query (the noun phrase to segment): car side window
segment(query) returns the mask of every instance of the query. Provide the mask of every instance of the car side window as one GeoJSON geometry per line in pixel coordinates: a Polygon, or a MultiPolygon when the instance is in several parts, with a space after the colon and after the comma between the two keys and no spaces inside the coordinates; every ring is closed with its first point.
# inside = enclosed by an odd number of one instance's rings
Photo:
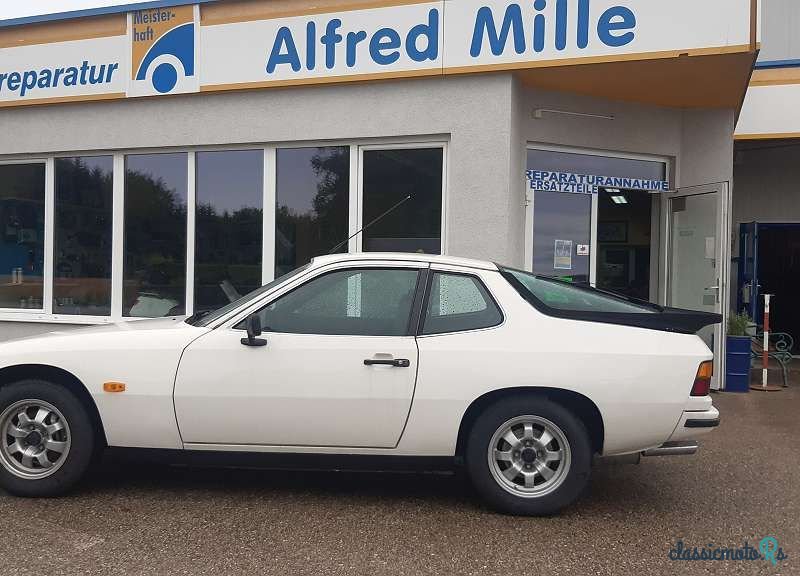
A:
{"type": "Polygon", "coordinates": [[[281,297],[260,311],[262,327],[265,332],[304,334],[370,336],[407,336],[419,272],[415,269],[350,269],[328,273],[313,279],[281,297]]]}
{"type": "Polygon", "coordinates": [[[502,314],[481,281],[474,276],[434,272],[422,332],[425,335],[474,330],[492,327],[500,324],[503,319],[502,314]]]}

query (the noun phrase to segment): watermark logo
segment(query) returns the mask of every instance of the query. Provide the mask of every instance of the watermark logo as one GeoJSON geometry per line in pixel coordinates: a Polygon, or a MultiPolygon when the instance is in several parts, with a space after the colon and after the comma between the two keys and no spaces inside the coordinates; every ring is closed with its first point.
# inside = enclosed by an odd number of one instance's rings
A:
{"type": "Polygon", "coordinates": [[[198,87],[196,68],[195,39],[196,32],[195,11],[192,5],[167,8],[136,11],[131,16],[132,69],[131,95],[147,95],[190,92],[196,91],[198,87]]]}
{"type": "Polygon", "coordinates": [[[705,547],[697,546],[687,546],[681,539],[671,548],[668,554],[669,559],[673,561],[706,561],[729,562],[764,562],[775,566],[787,560],[789,556],[779,544],[778,540],[772,536],[768,536],[761,539],[756,546],[752,546],[746,540],[742,546],[723,547],[708,543],[705,547]]]}

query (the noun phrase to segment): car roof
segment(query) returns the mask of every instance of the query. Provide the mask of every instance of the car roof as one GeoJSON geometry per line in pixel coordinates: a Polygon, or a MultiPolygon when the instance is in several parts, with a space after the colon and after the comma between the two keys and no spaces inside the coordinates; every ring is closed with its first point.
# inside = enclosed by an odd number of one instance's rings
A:
{"type": "Polygon", "coordinates": [[[494,271],[498,270],[497,265],[492,262],[465,258],[414,253],[399,253],[395,252],[389,253],[371,252],[369,253],[347,254],[340,254],[320,256],[314,258],[311,263],[313,268],[329,264],[343,262],[394,261],[415,262],[426,263],[494,271]]]}

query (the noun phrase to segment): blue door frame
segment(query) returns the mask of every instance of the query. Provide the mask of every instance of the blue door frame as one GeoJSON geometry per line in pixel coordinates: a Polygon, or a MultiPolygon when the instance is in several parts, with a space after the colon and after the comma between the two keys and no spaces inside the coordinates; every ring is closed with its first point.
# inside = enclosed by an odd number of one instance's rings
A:
{"type": "Polygon", "coordinates": [[[767,229],[784,228],[791,228],[800,229],[800,223],[766,223],[753,222],[740,224],[739,239],[737,311],[745,311],[758,326],[763,315],[763,304],[760,300],[761,286],[759,282],[759,263],[758,259],[759,233],[767,229]]]}
{"type": "Polygon", "coordinates": [[[739,240],[738,274],[737,291],[737,312],[746,312],[755,322],[758,309],[758,302],[760,286],[758,282],[758,242],[759,222],[740,223],[739,240]]]}

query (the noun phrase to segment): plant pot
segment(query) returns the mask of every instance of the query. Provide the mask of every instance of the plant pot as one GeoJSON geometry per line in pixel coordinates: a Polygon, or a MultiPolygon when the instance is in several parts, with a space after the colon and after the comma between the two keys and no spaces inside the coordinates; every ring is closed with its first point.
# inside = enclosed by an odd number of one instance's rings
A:
{"type": "Polygon", "coordinates": [[[748,336],[731,336],[727,336],[726,359],[725,390],[727,392],[742,393],[749,392],[750,388],[751,358],[751,338],[748,336]]]}

